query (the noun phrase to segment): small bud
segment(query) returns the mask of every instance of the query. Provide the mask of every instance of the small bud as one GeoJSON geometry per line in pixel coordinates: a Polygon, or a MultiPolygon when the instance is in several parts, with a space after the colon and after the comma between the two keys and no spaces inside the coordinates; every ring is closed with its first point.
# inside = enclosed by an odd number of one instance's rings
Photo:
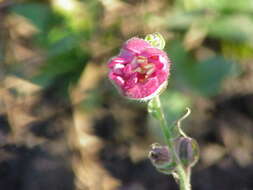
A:
{"type": "Polygon", "coordinates": [[[179,158],[184,166],[187,167],[191,167],[195,165],[198,160],[199,156],[199,148],[197,143],[194,139],[187,137],[179,137],[176,141],[175,145],[176,151],[178,154],[179,158]]]}
{"type": "Polygon", "coordinates": [[[151,145],[152,148],[150,152],[149,153],[149,158],[154,166],[155,166],[157,170],[165,174],[170,174],[174,171],[176,164],[173,160],[171,153],[169,151],[167,146],[162,146],[157,143],[155,143],[151,145]]]}
{"type": "Polygon", "coordinates": [[[154,47],[162,50],[163,48],[164,50],[165,45],[165,41],[163,37],[160,33],[156,32],[157,33],[150,34],[145,37],[145,40],[148,42],[154,47]]]}

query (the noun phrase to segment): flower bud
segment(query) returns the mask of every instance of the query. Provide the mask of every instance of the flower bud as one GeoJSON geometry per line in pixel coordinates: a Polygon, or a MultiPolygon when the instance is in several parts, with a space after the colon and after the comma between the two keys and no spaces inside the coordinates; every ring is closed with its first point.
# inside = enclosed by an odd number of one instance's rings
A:
{"type": "Polygon", "coordinates": [[[163,37],[160,33],[156,32],[157,33],[150,34],[145,37],[145,40],[151,44],[152,46],[162,50],[163,48],[164,50],[165,45],[165,41],[163,37]]]}
{"type": "Polygon", "coordinates": [[[173,160],[172,154],[169,151],[167,146],[162,146],[157,143],[155,143],[151,145],[152,148],[150,152],[149,153],[149,158],[154,166],[155,166],[157,170],[161,172],[166,174],[170,174],[174,171],[176,164],[173,160]]]}
{"type": "Polygon", "coordinates": [[[182,163],[185,167],[191,167],[195,165],[198,160],[199,156],[199,148],[197,143],[194,139],[187,137],[178,137],[180,138],[176,139],[175,147],[176,151],[178,154],[178,156],[182,163]]]}

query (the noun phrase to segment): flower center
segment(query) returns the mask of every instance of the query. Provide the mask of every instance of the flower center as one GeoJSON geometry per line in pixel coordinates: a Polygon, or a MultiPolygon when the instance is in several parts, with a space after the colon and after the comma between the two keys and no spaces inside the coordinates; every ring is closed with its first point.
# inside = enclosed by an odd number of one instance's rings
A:
{"type": "Polygon", "coordinates": [[[155,66],[154,63],[148,62],[148,59],[146,57],[142,56],[138,56],[135,61],[135,64],[137,64],[137,66],[134,70],[134,72],[137,72],[138,76],[137,74],[138,82],[146,82],[146,81],[154,71],[155,70],[155,66]]]}

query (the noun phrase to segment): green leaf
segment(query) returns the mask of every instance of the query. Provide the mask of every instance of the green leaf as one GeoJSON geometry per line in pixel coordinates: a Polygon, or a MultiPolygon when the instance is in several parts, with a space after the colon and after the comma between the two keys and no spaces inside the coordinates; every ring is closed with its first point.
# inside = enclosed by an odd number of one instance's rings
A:
{"type": "Polygon", "coordinates": [[[232,71],[234,67],[235,63],[229,60],[227,60],[221,56],[215,56],[202,61],[198,62],[188,53],[187,53],[179,42],[175,42],[175,43],[171,45],[171,50],[169,50],[170,56],[174,65],[174,69],[171,78],[175,80],[176,85],[196,92],[201,95],[207,96],[211,96],[216,95],[219,91],[222,83],[225,78],[232,75],[232,71]]]}
{"type": "MultiPolygon", "coordinates": [[[[236,60],[246,60],[253,59],[253,46],[250,46],[250,44],[244,43],[239,43],[227,41],[223,41],[222,44],[222,51],[225,57],[230,57],[236,60]]],[[[239,68],[236,69],[239,71],[239,68]]]]}
{"type": "Polygon", "coordinates": [[[170,22],[167,22],[168,27],[172,29],[183,30],[187,30],[192,24],[193,23],[200,20],[203,20],[203,14],[200,12],[182,12],[178,11],[180,12],[174,12],[170,13],[167,19],[170,22]]]}
{"type": "Polygon", "coordinates": [[[213,57],[207,60],[201,62],[194,65],[191,69],[192,74],[190,76],[189,81],[191,86],[200,93],[200,94],[209,96],[210,95],[215,95],[219,92],[222,82],[231,72],[231,70],[233,66],[233,62],[226,60],[222,57],[213,57]]]}
{"type": "Polygon", "coordinates": [[[165,115],[168,122],[169,123],[171,123],[179,118],[185,111],[186,107],[190,107],[191,103],[191,101],[189,97],[178,91],[177,91],[170,89],[162,93],[161,100],[164,111],[167,114],[165,115]]]}
{"type": "Polygon", "coordinates": [[[252,0],[248,0],[234,1],[233,3],[229,3],[231,2],[230,0],[226,0],[225,7],[224,5],[224,9],[236,12],[243,12],[252,13],[253,9],[253,2],[252,0]]]}
{"type": "Polygon", "coordinates": [[[49,57],[58,55],[69,52],[70,51],[74,48],[78,46],[79,45],[78,42],[80,42],[80,39],[77,37],[73,35],[69,35],[60,39],[54,43],[51,44],[49,48],[48,46],[48,55],[49,57]]]}
{"type": "Polygon", "coordinates": [[[84,52],[80,52],[80,49],[74,48],[72,49],[56,56],[49,57],[45,65],[41,68],[41,72],[31,80],[36,83],[45,87],[49,86],[54,83],[55,79],[60,78],[61,82],[61,86],[66,89],[70,83],[74,82],[78,79],[82,72],[89,58],[88,54],[84,52]]]}
{"type": "Polygon", "coordinates": [[[182,0],[184,1],[180,2],[179,6],[184,8],[185,10],[190,11],[202,10],[206,10],[206,9],[215,11],[219,12],[229,10],[227,11],[242,12],[251,12],[253,9],[253,4],[252,0],[247,0],[233,1],[231,4],[231,0],[188,0],[182,0]]]}
{"type": "Polygon", "coordinates": [[[37,3],[25,3],[27,4],[22,4],[14,5],[11,9],[12,12],[22,16],[28,19],[37,29],[41,31],[44,30],[50,19],[51,12],[48,6],[43,4],[37,3]]]}
{"type": "Polygon", "coordinates": [[[225,15],[227,16],[218,17],[212,22],[209,25],[209,35],[217,38],[221,38],[221,39],[234,41],[239,42],[246,42],[252,45],[253,41],[253,23],[252,19],[248,16],[244,15],[225,15]]]}

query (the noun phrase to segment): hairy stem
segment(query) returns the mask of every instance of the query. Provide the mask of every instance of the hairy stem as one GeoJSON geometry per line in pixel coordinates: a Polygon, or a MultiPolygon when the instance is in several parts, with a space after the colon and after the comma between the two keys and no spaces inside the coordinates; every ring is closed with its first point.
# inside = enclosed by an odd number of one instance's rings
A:
{"type": "Polygon", "coordinates": [[[170,130],[168,126],[167,122],[165,118],[163,110],[161,105],[160,98],[161,97],[157,96],[153,99],[155,106],[157,119],[159,120],[161,129],[167,144],[173,155],[174,160],[175,160],[177,165],[176,168],[176,173],[177,173],[180,190],[191,190],[190,179],[190,171],[187,171],[183,166],[176,152],[174,143],[173,139],[173,135],[170,130]]]}

